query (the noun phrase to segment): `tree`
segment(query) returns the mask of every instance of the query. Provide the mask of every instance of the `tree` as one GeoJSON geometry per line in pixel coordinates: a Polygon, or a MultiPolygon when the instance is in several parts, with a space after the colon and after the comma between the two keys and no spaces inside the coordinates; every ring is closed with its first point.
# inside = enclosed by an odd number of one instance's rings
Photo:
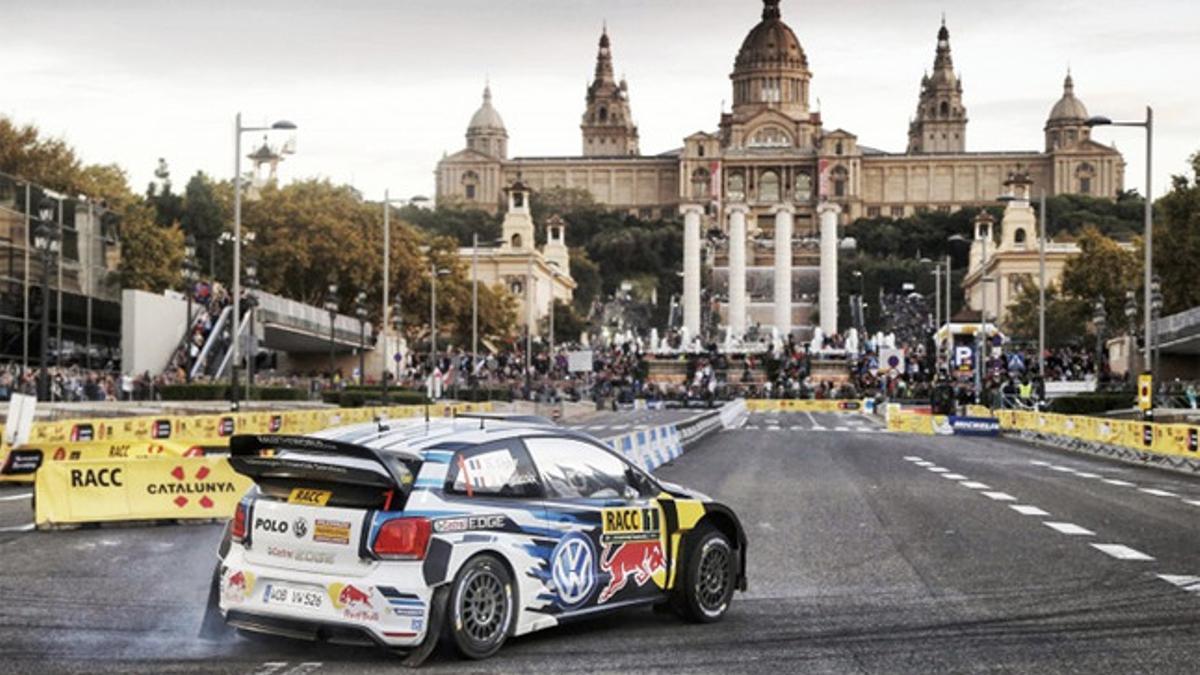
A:
{"type": "Polygon", "coordinates": [[[1137,251],[1123,247],[1117,242],[1101,233],[1096,227],[1086,226],[1077,240],[1081,252],[1067,261],[1061,277],[1062,292],[1070,298],[1085,302],[1090,306],[1098,298],[1104,299],[1107,316],[1111,318],[1123,316],[1126,291],[1138,289],[1141,266],[1137,251]]]}
{"type": "Polygon", "coordinates": [[[197,172],[188,182],[185,189],[182,211],[180,217],[180,223],[184,232],[193,236],[197,244],[197,259],[202,270],[216,272],[216,254],[215,245],[231,218],[226,209],[226,204],[219,199],[213,181],[202,172],[197,172]]]}
{"type": "Polygon", "coordinates": [[[169,168],[164,158],[159,158],[158,165],[154,174],[158,182],[151,182],[147,189],[146,200],[155,210],[155,220],[157,224],[163,227],[178,225],[182,217],[183,211],[183,197],[173,192],[169,168]]]}
{"type": "Polygon", "coordinates": [[[499,239],[501,231],[500,218],[480,209],[451,204],[441,205],[432,210],[409,206],[399,209],[397,215],[403,220],[433,235],[451,237],[455,239],[463,246],[471,245],[473,235],[478,235],[481,246],[491,246],[493,242],[499,239]]]}
{"type": "Polygon", "coordinates": [[[0,117],[0,172],[20,177],[48,188],[69,194],[78,194],[80,176],[83,166],[73,150],[64,140],[42,138],[37,127],[33,125],[18,126],[6,117],[0,117]]]}
{"type": "Polygon", "coordinates": [[[603,281],[599,267],[588,255],[585,249],[573,246],[569,251],[570,274],[576,283],[576,288],[573,295],[573,303],[576,310],[586,315],[594,300],[600,295],[603,281]]]}
{"type": "MultiPolygon", "coordinates": [[[[1046,343],[1049,348],[1081,344],[1088,331],[1088,324],[1092,310],[1092,304],[1085,300],[1064,297],[1059,288],[1053,284],[1046,287],[1046,343]]],[[[1039,292],[1036,284],[1026,284],[1008,309],[1004,330],[1017,340],[1037,343],[1039,329],[1039,292]]]]}
{"type": "MultiPolygon", "coordinates": [[[[582,333],[586,332],[589,327],[586,318],[579,313],[572,304],[566,303],[556,299],[553,303],[554,323],[554,338],[557,345],[578,342],[582,333]]],[[[548,324],[548,319],[544,319],[542,324],[548,324]]]]}
{"type": "Polygon", "coordinates": [[[1156,203],[1158,215],[1154,233],[1154,270],[1160,277],[1164,303],[1164,314],[1177,313],[1200,305],[1200,284],[1196,284],[1196,265],[1200,258],[1200,152],[1191,157],[1193,179],[1183,175],[1173,177],[1171,191],[1156,203]]]}
{"type": "Polygon", "coordinates": [[[183,233],[177,226],[161,227],[156,224],[154,209],[145,203],[129,207],[124,213],[120,224],[122,256],[118,273],[123,288],[139,289],[157,293],[178,284],[183,256],[183,233]]]}

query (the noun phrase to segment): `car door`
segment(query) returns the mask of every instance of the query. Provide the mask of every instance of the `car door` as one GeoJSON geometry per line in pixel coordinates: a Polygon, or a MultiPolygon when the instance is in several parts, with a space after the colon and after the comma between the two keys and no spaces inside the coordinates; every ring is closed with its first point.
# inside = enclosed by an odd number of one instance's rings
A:
{"type": "Polygon", "coordinates": [[[607,449],[581,439],[547,436],[524,439],[546,492],[545,509],[551,527],[561,534],[549,560],[549,577],[559,611],[571,613],[644,601],[661,597],[667,585],[666,543],[663,512],[648,485],[636,479],[635,470],[624,459],[607,449]]]}

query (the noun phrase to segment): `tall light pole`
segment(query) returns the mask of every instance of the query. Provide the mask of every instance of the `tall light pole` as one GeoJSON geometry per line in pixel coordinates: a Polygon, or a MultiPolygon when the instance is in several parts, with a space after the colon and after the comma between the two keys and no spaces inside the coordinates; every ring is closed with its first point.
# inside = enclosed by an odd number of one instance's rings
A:
{"type": "Polygon", "coordinates": [[[553,368],[555,363],[555,321],[554,317],[555,309],[554,286],[561,274],[557,263],[551,261],[549,265],[551,273],[551,284],[549,318],[549,348],[550,356],[548,368],[548,374],[552,375],[553,368]]]}
{"type": "Polygon", "coordinates": [[[365,291],[360,291],[357,295],[355,301],[355,313],[359,323],[359,370],[358,385],[361,387],[365,385],[365,325],[368,314],[366,305],[367,295],[365,291]]]}
{"type": "Polygon", "coordinates": [[[45,401],[51,401],[50,381],[48,369],[48,353],[50,310],[50,270],[60,246],[60,234],[55,218],[57,203],[49,197],[43,197],[39,204],[39,222],[34,231],[34,246],[41,253],[42,276],[41,290],[42,294],[42,309],[40,343],[40,370],[38,382],[38,399],[45,401]]]}
{"type": "MultiPolygon", "coordinates": [[[[389,314],[391,308],[389,302],[390,280],[390,213],[392,203],[404,201],[390,198],[389,190],[385,189],[383,204],[383,241],[382,290],[382,297],[381,301],[382,315],[380,326],[381,335],[385,335],[387,330],[391,325],[389,314]]],[[[390,371],[389,356],[384,349],[384,396],[386,404],[387,392],[387,376],[390,371]]],[[[382,339],[386,347],[387,341],[386,336],[382,339]]]]}
{"type": "Polygon", "coordinates": [[[478,248],[479,244],[478,237],[478,232],[472,234],[472,347],[471,370],[470,374],[472,381],[474,374],[478,357],[478,248]]]}
{"type": "Polygon", "coordinates": [[[1098,387],[1102,370],[1103,362],[1103,334],[1106,326],[1107,316],[1105,308],[1104,298],[1101,296],[1094,301],[1093,323],[1096,333],[1096,379],[1098,387]]]}
{"type": "Polygon", "coordinates": [[[338,313],[339,305],[337,296],[338,288],[337,284],[331,283],[328,287],[328,291],[327,298],[324,304],[324,309],[328,312],[330,323],[330,340],[329,363],[329,380],[331,388],[334,383],[335,365],[335,349],[336,345],[335,322],[338,313]]]}
{"type": "MultiPolygon", "coordinates": [[[[259,285],[257,262],[253,257],[247,261],[246,270],[246,286],[248,290],[246,297],[247,313],[249,324],[249,331],[247,339],[251,346],[255,344],[255,310],[258,304],[257,292],[259,285]]],[[[250,401],[255,377],[255,361],[258,350],[248,347],[250,351],[247,355],[247,380],[245,396],[246,401],[250,401]]]]}
{"type": "Polygon", "coordinates": [[[935,341],[936,344],[936,335],[941,326],[941,273],[942,267],[940,262],[935,264],[931,273],[935,279],[934,325],[935,341]]]}
{"type": "Polygon", "coordinates": [[[434,390],[432,379],[437,368],[438,361],[437,354],[437,277],[450,274],[450,270],[445,268],[437,268],[436,263],[431,262],[430,270],[431,292],[430,317],[430,379],[431,391],[434,390]]]}
{"type": "Polygon", "coordinates": [[[193,299],[197,274],[196,249],[196,239],[190,232],[185,239],[185,254],[182,271],[184,279],[187,305],[185,326],[184,351],[185,373],[185,381],[191,384],[192,377],[191,373],[192,367],[191,359],[193,318],[193,299]]]}
{"type": "Polygon", "coordinates": [[[987,325],[987,302],[988,294],[987,281],[988,245],[992,235],[992,229],[995,219],[986,211],[981,211],[977,218],[977,222],[987,225],[985,236],[981,237],[980,275],[981,295],[981,313],[977,344],[977,354],[975,374],[975,396],[977,404],[982,404],[983,386],[983,377],[985,366],[985,359],[988,346],[987,325]]]}
{"type": "Polygon", "coordinates": [[[1105,116],[1094,116],[1085,121],[1088,127],[1104,126],[1143,127],[1146,133],[1146,161],[1144,219],[1144,267],[1143,274],[1144,296],[1143,301],[1145,342],[1144,347],[1145,369],[1153,372],[1154,368],[1152,347],[1152,315],[1153,293],[1152,289],[1153,271],[1153,258],[1152,253],[1153,245],[1152,218],[1153,214],[1152,187],[1153,123],[1153,109],[1147,105],[1145,121],[1115,121],[1105,116]]]}
{"type": "Polygon", "coordinates": [[[527,396],[531,388],[532,350],[532,333],[534,317],[533,292],[533,257],[532,252],[528,258],[527,265],[526,288],[526,347],[525,370],[526,392],[527,396]]]}
{"type": "Polygon", "coordinates": [[[1046,311],[1046,246],[1048,235],[1047,225],[1046,192],[1044,186],[1040,192],[1039,212],[1040,228],[1039,247],[1039,348],[1038,360],[1039,376],[1044,379],[1045,373],[1046,333],[1045,325],[1046,311]]]}
{"type": "Polygon", "coordinates": [[[241,277],[241,207],[242,177],[240,165],[241,155],[241,136],[245,132],[280,130],[294,130],[298,127],[292,122],[284,120],[277,121],[268,127],[247,127],[242,125],[242,117],[240,111],[235,118],[235,165],[234,188],[234,222],[233,293],[233,319],[232,323],[233,347],[231,363],[231,391],[234,407],[237,407],[237,378],[240,356],[238,336],[241,319],[240,309],[241,277]]]}

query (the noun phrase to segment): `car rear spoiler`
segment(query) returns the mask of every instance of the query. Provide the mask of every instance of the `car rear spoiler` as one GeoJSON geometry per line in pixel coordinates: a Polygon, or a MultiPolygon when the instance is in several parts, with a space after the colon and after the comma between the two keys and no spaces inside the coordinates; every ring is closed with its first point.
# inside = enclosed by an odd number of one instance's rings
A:
{"type": "Polygon", "coordinates": [[[490,421],[498,422],[519,423],[543,426],[556,426],[553,421],[543,416],[523,414],[491,413],[482,412],[457,412],[453,415],[455,419],[476,419],[480,420],[481,428],[485,422],[490,421]]]}
{"type": "Polygon", "coordinates": [[[234,435],[230,441],[230,465],[234,470],[255,480],[263,477],[284,478],[329,478],[330,472],[337,472],[339,480],[344,482],[395,488],[407,493],[412,484],[412,476],[397,456],[385,454],[375,449],[355,444],[298,435],[260,434],[234,435]],[[387,478],[370,471],[329,464],[315,466],[310,462],[284,457],[262,455],[263,450],[288,451],[311,454],[322,454],[367,460],[380,466],[387,478]]]}

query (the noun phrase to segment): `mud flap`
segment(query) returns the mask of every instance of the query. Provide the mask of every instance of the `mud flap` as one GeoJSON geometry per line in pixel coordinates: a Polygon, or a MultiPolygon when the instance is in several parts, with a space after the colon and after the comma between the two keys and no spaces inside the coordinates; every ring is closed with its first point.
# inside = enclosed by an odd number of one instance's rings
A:
{"type": "Polygon", "coordinates": [[[220,564],[218,563],[213,572],[206,606],[199,633],[200,639],[216,641],[223,638],[231,631],[219,609],[219,586],[220,564]]]}
{"type": "Polygon", "coordinates": [[[401,663],[406,667],[414,668],[420,666],[432,653],[436,647],[443,632],[443,627],[446,617],[450,584],[444,584],[435,588],[431,599],[429,621],[427,625],[425,638],[419,646],[407,654],[401,663]]]}

